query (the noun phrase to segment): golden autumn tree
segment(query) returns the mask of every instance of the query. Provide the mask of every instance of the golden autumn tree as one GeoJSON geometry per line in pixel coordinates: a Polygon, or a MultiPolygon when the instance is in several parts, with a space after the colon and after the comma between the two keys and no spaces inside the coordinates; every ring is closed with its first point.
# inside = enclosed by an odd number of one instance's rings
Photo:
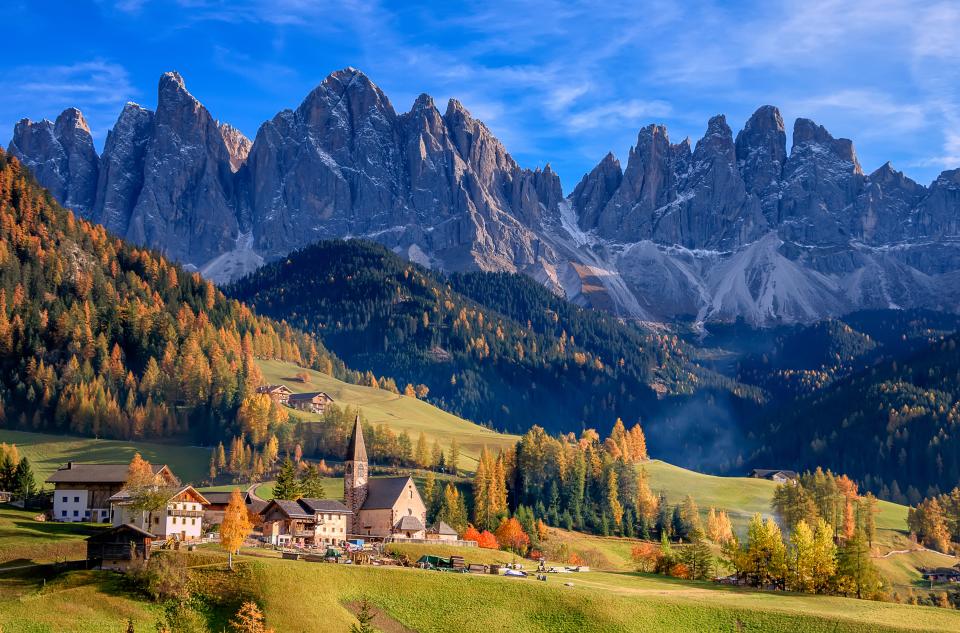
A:
{"type": "Polygon", "coordinates": [[[233,554],[238,552],[246,537],[250,534],[252,527],[242,495],[239,488],[234,488],[229,503],[226,509],[220,531],[221,547],[228,552],[228,565],[231,571],[233,570],[233,554]]]}
{"type": "Polygon", "coordinates": [[[495,533],[496,539],[501,548],[511,551],[520,555],[524,553],[529,545],[530,540],[519,521],[512,517],[508,519],[504,518],[501,522],[495,533]]]}
{"type": "Polygon", "coordinates": [[[246,601],[242,605],[234,617],[230,622],[231,630],[237,633],[273,633],[273,630],[267,627],[265,623],[265,616],[257,604],[252,601],[246,601]]]}

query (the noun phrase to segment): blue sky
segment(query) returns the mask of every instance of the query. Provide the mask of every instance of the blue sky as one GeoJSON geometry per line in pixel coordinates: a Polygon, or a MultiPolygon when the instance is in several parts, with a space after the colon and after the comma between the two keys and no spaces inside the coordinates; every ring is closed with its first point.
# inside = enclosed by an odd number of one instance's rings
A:
{"type": "Polygon", "coordinates": [[[179,70],[191,91],[221,120],[228,121],[253,138],[260,124],[282,109],[295,107],[330,71],[351,65],[365,71],[387,94],[398,111],[406,111],[420,92],[428,92],[441,104],[454,96],[488,125],[523,166],[554,165],[568,191],[610,149],[623,163],[640,127],[651,122],[666,123],[673,141],[700,138],[711,115],[725,113],[735,134],[756,107],[767,103],[780,106],[790,132],[794,118],[804,115],[826,126],[836,136],[852,137],[865,170],[871,171],[886,161],[927,185],[942,169],[960,167],[960,3],[874,0],[631,2],[408,2],[281,0],[76,0],[54,6],[30,0],[6,0],[0,8],[0,21],[7,26],[0,72],[0,139],[6,142],[18,118],[54,118],[65,106],[79,106],[89,119],[99,148],[126,100],[155,107],[157,78],[164,70],[179,70]]]}

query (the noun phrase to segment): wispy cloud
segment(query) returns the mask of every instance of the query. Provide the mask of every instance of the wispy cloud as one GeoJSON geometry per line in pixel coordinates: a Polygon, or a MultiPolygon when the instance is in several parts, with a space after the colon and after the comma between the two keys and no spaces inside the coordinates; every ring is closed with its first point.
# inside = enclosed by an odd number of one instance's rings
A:
{"type": "Polygon", "coordinates": [[[12,122],[24,116],[36,118],[52,118],[68,107],[78,107],[84,114],[95,138],[102,139],[115,120],[125,102],[136,96],[137,92],[131,83],[128,73],[123,66],[103,60],[91,60],[67,65],[37,66],[21,66],[10,69],[0,76],[0,90],[5,96],[0,105],[0,117],[9,122],[5,129],[12,129],[12,122]]]}

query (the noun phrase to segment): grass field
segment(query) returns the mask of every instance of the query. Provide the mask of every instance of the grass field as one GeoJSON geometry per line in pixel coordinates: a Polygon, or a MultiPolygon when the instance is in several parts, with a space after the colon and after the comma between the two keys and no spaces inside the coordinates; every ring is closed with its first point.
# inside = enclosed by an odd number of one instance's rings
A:
{"type": "MultiPolygon", "coordinates": [[[[511,449],[518,440],[518,436],[502,434],[464,420],[420,400],[392,393],[388,391],[345,383],[322,373],[302,369],[294,365],[278,361],[257,361],[267,383],[282,383],[295,392],[324,391],[340,406],[350,405],[360,407],[367,420],[373,424],[385,423],[396,432],[406,430],[415,442],[421,430],[430,441],[438,440],[446,448],[455,436],[461,448],[460,468],[473,472],[480,452],[484,446],[495,452],[500,448],[511,449]],[[311,380],[307,383],[302,383],[293,378],[294,374],[306,370],[311,380]]],[[[320,419],[315,414],[307,418],[320,419]]]]}
{"type": "Polygon", "coordinates": [[[32,465],[37,483],[41,483],[60,466],[70,461],[98,463],[129,462],[135,452],[140,452],[143,457],[154,464],[167,464],[179,478],[186,483],[203,480],[207,475],[210,449],[138,441],[132,442],[73,437],[0,429],[0,442],[16,444],[21,455],[28,457],[32,465]]]}
{"type": "MultiPolygon", "coordinates": [[[[367,596],[378,614],[377,625],[380,631],[402,633],[599,632],[704,632],[708,631],[827,632],[955,631],[960,627],[960,612],[830,597],[757,592],[630,573],[595,572],[549,576],[549,582],[396,568],[358,567],[241,556],[248,588],[264,608],[268,626],[279,632],[345,632],[356,621],[352,612],[357,601],[367,596]]],[[[0,624],[4,631],[35,633],[58,631],[123,631],[128,617],[134,621],[137,630],[150,630],[160,614],[157,606],[137,600],[109,573],[71,572],[42,586],[0,576],[0,624]]],[[[225,573],[220,566],[194,569],[195,582],[205,586],[222,582],[225,573]]]]}
{"type": "Polygon", "coordinates": [[[93,524],[42,522],[34,521],[35,512],[21,510],[8,505],[0,505],[0,567],[17,566],[34,562],[52,562],[60,560],[76,560],[84,557],[86,551],[85,538],[102,527],[98,527],[93,524]]]}

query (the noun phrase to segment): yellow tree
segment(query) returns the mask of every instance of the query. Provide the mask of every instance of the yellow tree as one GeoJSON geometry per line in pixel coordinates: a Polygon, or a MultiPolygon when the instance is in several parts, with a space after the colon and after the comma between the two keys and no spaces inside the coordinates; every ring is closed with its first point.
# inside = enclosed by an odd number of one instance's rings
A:
{"type": "Polygon", "coordinates": [[[233,570],[233,555],[238,552],[246,537],[250,534],[252,527],[244,501],[239,488],[235,488],[232,493],[230,501],[226,509],[220,531],[221,547],[228,552],[228,565],[231,571],[233,570]]]}
{"type": "Polygon", "coordinates": [[[656,517],[659,506],[659,498],[653,494],[649,486],[648,479],[648,475],[645,468],[642,466],[638,469],[637,476],[637,497],[636,504],[638,515],[646,518],[648,522],[652,522],[656,517]]]}
{"type": "Polygon", "coordinates": [[[234,617],[230,622],[231,628],[235,633],[273,633],[273,630],[266,627],[264,615],[256,603],[252,601],[245,601],[234,617]]]}

